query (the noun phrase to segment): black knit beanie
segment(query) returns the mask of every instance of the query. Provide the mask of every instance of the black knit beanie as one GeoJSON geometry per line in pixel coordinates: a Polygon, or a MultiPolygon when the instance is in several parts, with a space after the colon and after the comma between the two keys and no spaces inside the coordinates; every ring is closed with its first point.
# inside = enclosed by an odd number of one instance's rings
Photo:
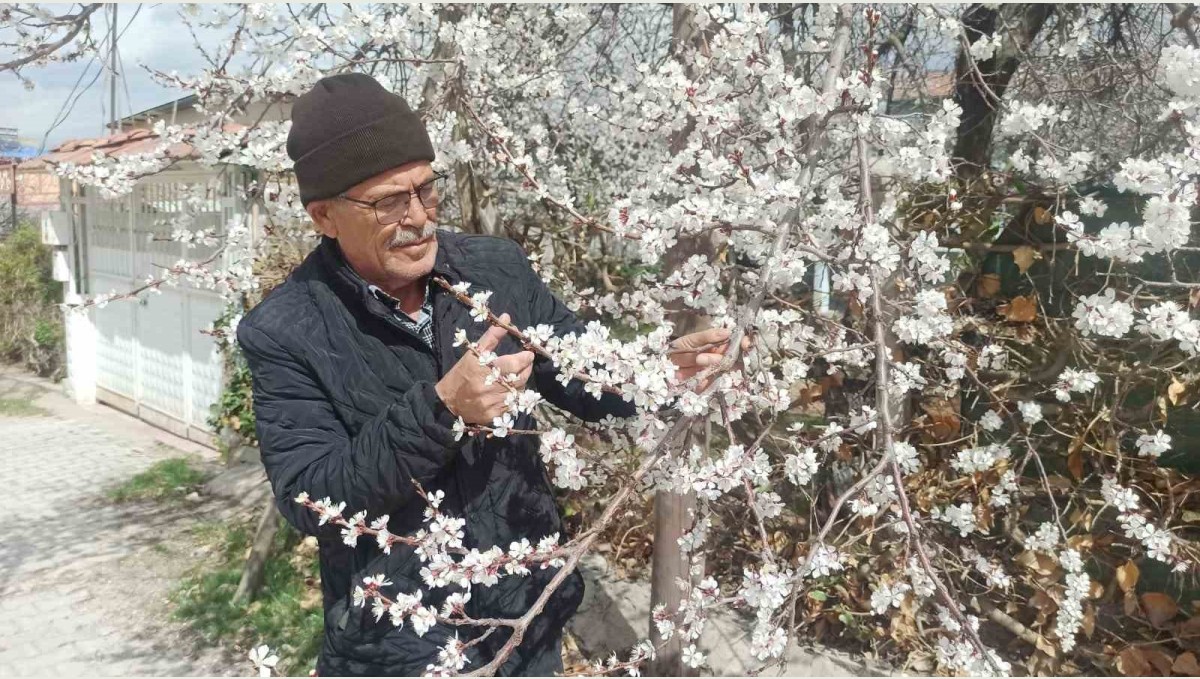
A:
{"type": "Polygon", "coordinates": [[[368,74],[346,73],[323,78],[294,102],[291,113],[292,124],[287,141],[287,153],[293,161],[302,203],[306,206],[312,201],[330,198],[377,174],[415,160],[433,161],[435,157],[432,144],[423,123],[402,98],[386,90],[368,74]]]}

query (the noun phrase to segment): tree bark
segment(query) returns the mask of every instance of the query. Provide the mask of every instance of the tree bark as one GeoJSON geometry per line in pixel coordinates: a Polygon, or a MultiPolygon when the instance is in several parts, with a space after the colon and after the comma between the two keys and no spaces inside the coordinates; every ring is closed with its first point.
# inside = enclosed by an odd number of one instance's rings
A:
{"type": "Polygon", "coordinates": [[[955,99],[962,109],[953,155],[956,161],[958,178],[969,180],[977,178],[988,169],[992,152],[993,133],[999,102],[1021,62],[1021,56],[1029,47],[1054,9],[1054,4],[1025,3],[1000,6],[972,4],[963,15],[964,29],[971,44],[995,32],[1002,11],[1007,25],[1015,27],[989,59],[975,62],[979,72],[972,68],[967,50],[960,45],[956,61],[956,86],[955,99]]]}
{"type": "MultiPolygon", "coordinates": [[[[689,571],[689,561],[677,542],[691,526],[696,497],[694,493],[678,494],[660,491],[655,494],[655,521],[651,581],[651,611],[661,604],[671,613],[677,612],[683,596],[677,581],[692,581],[689,571]]],[[[703,44],[705,36],[697,31],[694,22],[695,6],[677,4],[673,6],[673,36],[672,51],[679,59],[686,44],[699,49],[703,44]]],[[[649,670],[649,674],[657,676],[695,676],[696,672],[682,662],[682,638],[677,633],[659,651],[649,670]]],[[[714,244],[708,236],[681,238],[664,256],[664,270],[669,271],[679,268],[693,255],[700,254],[710,258],[715,254],[714,244]]],[[[674,323],[676,337],[708,327],[710,323],[701,312],[682,306],[668,310],[667,318],[674,323]]],[[[689,117],[686,125],[669,140],[671,153],[679,153],[685,146],[696,121],[689,117]]],[[[694,444],[705,445],[704,422],[698,422],[686,434],[683,449],[687,450],[694,444]]],[[[663,642],[651,617],[649,621],[649,638],[657,645],[663,642]]],[[[692,69],[685,64],[685,72],[691,74],[692,69]]]]}
{"type": "MultiPolygon", "coordinates": [[[[691,526],[690,512],[696,508],[696,497],[694,493],[683,495],[659,491],[655,496],[655,518],[651,584],[651,611],[661,604],[670,612],[677,611],[682,600],[682,593],[676,578],[691,582],[688,560],[678,545],[678,540],[691,526]]],[[[696,676],[696,672],[682,663],[682,637],[677,633],[659,651],[648,672],[652,676],[696,676]]],[[[649,631],[650,638],[656,645],[662,642],[652,618],[649,631]]],[[[684,438],[690,442],[696,432],[690,431],[684,438]]]]}
{"type": "MultiPolygon", "coordinates": [[[[461,161],[454,164],[455,197],[458,201],[460,213],[460,226],[466,232],[480,234],[497,235],[499,231],[499,214],[494,199],[494,191],[474,172],[470,161],[461,161]]],[[[461,89],[459,81],[443,77],[442,81],[447,89],[448,108],[457,112],[457,119],[452,139],[470,141],[470,126],[467,116],[460,103],[465,94],[461,89]]],[[[424,84],[419,110],[424,117],[433,106],[439,83],[436,79],[431,78],[424,84]]],[[[438,11],[439,23],[458,22],[464,16],[464,9],[461,5],[449,4],[440,7],[438,11]]],[[[447,59],[453,57],[454,43],[445,42],[439,37],[434,44],[432,59],[447,59]]],[[[452,66],[444,66],[443,73],[448,74],[452,66]]]]}
{"type": "Polygon", "coordinates": [[[271,556],[275,536],[279,528],[281,516],[276,508],[274,496],[268,493],[266,504],[261,513],[250,554],[246,561],[240,582],[232,600],[234,604],[249,603],[254,599],[263,583],[266,562],[271,556]]]}

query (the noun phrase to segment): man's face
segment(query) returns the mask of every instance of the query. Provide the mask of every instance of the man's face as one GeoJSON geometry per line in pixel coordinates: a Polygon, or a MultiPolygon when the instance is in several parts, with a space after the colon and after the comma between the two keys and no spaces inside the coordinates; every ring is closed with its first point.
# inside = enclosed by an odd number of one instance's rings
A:
{"type": "MultiPolygon", "coordinates": [[[[387,291],[392,292],[422,278],[432,270],[436,255],[436,209],[426,208],[409,193],[435,177],[429,161],[415,161],[381,173],[343,192],[346,198],[369,203],[402,192],[399,205],[407,205],[407,213],[400,222],[381,224],[374,208],[348,200],[335,198],[310,203],[307,209],[321,233],[337,240],[347,261],[363,278],[387,291]]],[[[384,209],[378,212],[389,222],[384,209]]]]}

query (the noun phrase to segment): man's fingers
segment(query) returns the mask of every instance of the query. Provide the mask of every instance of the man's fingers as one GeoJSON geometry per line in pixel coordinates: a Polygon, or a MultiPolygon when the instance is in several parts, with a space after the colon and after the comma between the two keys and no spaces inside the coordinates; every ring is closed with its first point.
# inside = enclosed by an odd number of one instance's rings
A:
{"type": "MultiPolygon", "coordinates": [[[[493,325],[483,334],[478,343],[478,348],[482,351],[490,351],[494,349],[502,338],[508,333],[503,327],[493,325]]],[[[509,314],[505,313],[499,316],[500,322],[509,323],[509,314]]]]}
{"type": "Polygon", "coordinates": [[[677,349],[690,349],[727,340],[731,332],[725,328],[709,328],[709,329],[689,334],[677,339],[673,346],[677,349]]]}
{"type": "MultiPolygon", "coordinates": [[[[532,372],[532,365],[531,363],[522,369],[510,371],[502,370],[508,384],[519,387],[525,384],[532,372]]],[[[501,388],[501,392],[507,393],[507,390],[501,388]]]]}
{"type": "MultiPolygon", "coordinates": [[[[720,356],[728,353],[731,344],[727,341],[723,341],[705,350],[709,354],[720,356]]],[[[744,336],[740,343],[743,354],[750,349],[752,345],[752,340],[748,337],[744,336]]],[[[706,354],[696,354],[698,357],[706,354]]]]}
{"type": "Polygon", "coordinates": [[[532,370],[532,363],[529,365],[518,374],[516,385],[519,386],[524,386],[528,380],[531,374],[532,370]]]}
{"type": "MultiPolygon", "coordinates": [[[[710,351],[715,351],[719,354],[726,354],[730,348],[730,343],[726,337],[725,341],[715,345],[716,346],[706,350],[710,351]]],[[[742,335],[742,349],[743,353],[750,350],[751,345],[755,343],[753,342],[749,335],[742,335]]]]}
{"type": "Polygon", "coordinates": [[[523,351],[517,353],[498,357],[493,364],[505,374],[514,373],[518,373],[531,366],[535,354],[531,351],[523,351]]]}

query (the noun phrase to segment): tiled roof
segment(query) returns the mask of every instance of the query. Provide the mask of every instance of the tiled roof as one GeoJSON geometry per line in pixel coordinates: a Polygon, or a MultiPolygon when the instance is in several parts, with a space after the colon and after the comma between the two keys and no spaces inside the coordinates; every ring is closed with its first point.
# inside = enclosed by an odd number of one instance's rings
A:
{"type": "MultiPolygon", "coordinates": [[[[119,157],[151,152],[159,146],[159,137],[151,129],[139,128],[104,137],[68,140],[44,155],[23,162],[19,165],[19,169],[37,169],[45,167],[47,162],[85,165],[91,162],[93,154],[98,152],[108,156],[119,157]]],[[[184,142],[173,144],[166,152],[173,157],[184,159],[191,157],[193,150],[190,144],[184,142]]],[[[232,132],[244,129],[243,125],[227,124],[223,131],[232,132]]]]}

